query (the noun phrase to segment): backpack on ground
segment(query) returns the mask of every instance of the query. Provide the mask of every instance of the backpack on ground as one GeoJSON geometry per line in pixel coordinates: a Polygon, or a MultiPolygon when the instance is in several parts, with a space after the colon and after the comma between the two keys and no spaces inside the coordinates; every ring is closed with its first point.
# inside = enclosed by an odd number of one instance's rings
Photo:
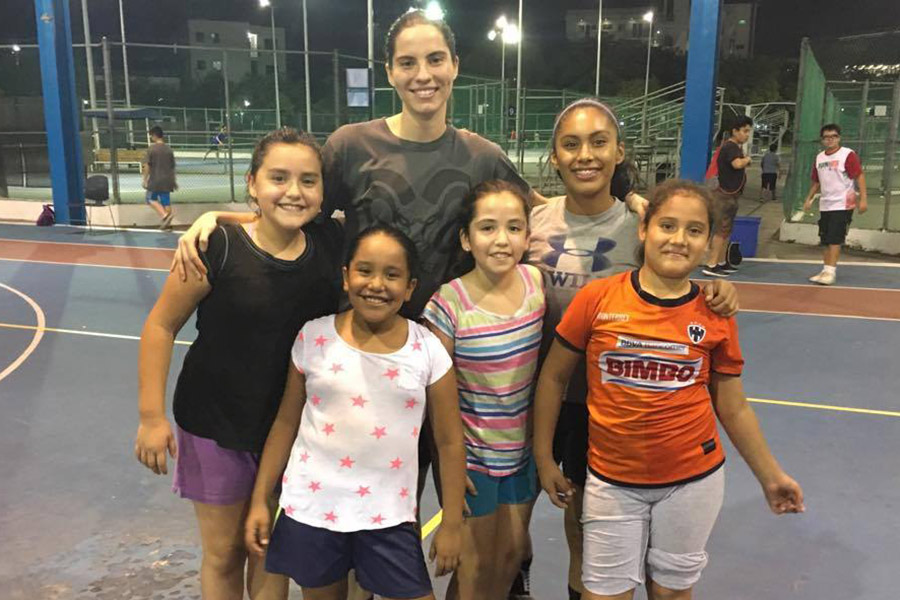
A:
{"type": "Polygon", "coordinates": [[[37,219],[36,224],[38,226],[53,226],[55,223],[55,213],[52,204],[45,204],[41,213],[37,219]]]}

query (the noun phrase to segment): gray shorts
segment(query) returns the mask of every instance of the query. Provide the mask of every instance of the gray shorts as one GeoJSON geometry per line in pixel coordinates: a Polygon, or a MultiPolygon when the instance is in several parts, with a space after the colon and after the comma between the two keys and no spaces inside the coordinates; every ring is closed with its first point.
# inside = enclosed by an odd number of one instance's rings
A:
{"type": "Polygon", "coordinates": [[[740,194],[728,194],[717,188],[713,195],[714,201],[714,214],[715,222],[714,233],[727,237],[732,233],[734,221],[738,213],[740,194]]]}
{"type": "Polygon", "coordinates": [[[653,489],[623,487],[607,483],[589,473],[585,490],[582,518],[584,535],[582,575],[583,586],[593,594],[610,596],[623,593],[644,584],[647,577],[666,589],[681,590],[690,588],[698,581],[707,561],[705,546],[722,505],[724,489],[724,466],[703,479],[680,485],[653,489]]]}

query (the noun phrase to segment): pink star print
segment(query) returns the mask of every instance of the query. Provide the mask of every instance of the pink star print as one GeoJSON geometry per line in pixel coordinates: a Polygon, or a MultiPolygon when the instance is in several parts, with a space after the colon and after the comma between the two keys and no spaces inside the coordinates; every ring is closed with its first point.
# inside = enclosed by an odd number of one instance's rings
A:
{"type": "Polygon", "coordinates": [[[413,343],[413,349],[417,351],[421,351],[422,350],[421,343],[417,341],[413,343]]]}
{"type": "Polygon", "coordinates": [[[418,403],[414,398],[409,398],[406,402],[405,408],[409,409],[414,409],[418,403]]]}
{"type": "Polygon", "coordinates": [[[373,431],[370,435],[375,436],[379,441],[382,437],[386,436],[386,427],[375,427],[373,431]]]}
{"type": "Polygon", "coordinates": [[[337,363],[333,363],[330,369],[335,374],[343,370],[343,366],[341,364],[337,363]]]}
{"type": "Polygon", "coordinates": [[[352,398],[352,400],[353,406],[362,407],[364,408],[365,405],[368,401],[364,399],[360,394],[359,396],[352,398]]]}
{"type": "Polygon", "coordinates": [[[412,437],[418,437],[419,435],[419,427],[414,427],[411,434],[412,437]]]}
{"type": "Polygon", "coordinates": [[[326,513],[324,517],[327,521],[334,523],[337,519],[337,515],[332,511],[326,513]]]}
{"type": "Polygon", "coordinates": [[[288,483],[288,477],[287,475],[283,475],[282,480],[282,484],[285,485],[288,483]]]}
{"type": "Polygon", "coordinates": [[[305,450],[300,456],[300,461],[304,463],[306,463],[308,460],[310,456],[305,450]]]}
{"type": "Polygon", "coordinates": [[[384,519],[380,513],[379,514],[373,517],[371,517],[372,524],[376,524],[380,525],[382,523],[384,519]]]}
{"type": "Polygon", "coordinates": [[[359,488],[355,493],[359,495],[361,498],[371,493],[369,487],[367,486],[359,486],[359,488]]]}
{"type": "Polygon", "coordinates": [[[403,487],[405,488],[401,488],[401,490],[399,494],[401,498],[406,498],[409,496],[409,492],[408,488],[403,487]]]}
{"type": "Polygon", "coordinates": [[[403,466],[403,461],[398,457],[391,461],[391,469],[399,469],[403,466]]]}
{"type": "Polygon", "coordinates": [[[322,430],[326,435],[326,436],[330,436],[331,434],[335,432],[335,428],[334,424],[330,423],[326,423],[322,430]]]}
{"type": "Polygon", "coordinates": [[[301,330],[298,335],[298,340],[302,342],[304,341],[305,337],[304,338],[304,334],[301,330]]]}
{"type": "Polygon", "coordinates": [[[323,347],[328,340],[328,338],[323,337],[325,336],[320,335],[314,340],[317,347],[323,347]]]}
{"type": "Polygon", "coordinates": [[[392,381],[394,380],[393,379],[399,375],[399,370],[397,369],[388,369],[383,375],[383,376],[388,378],[392,381]]]}
{"type": "Polygon", "coordinates": [[[312,481],[308,486],[310,490],[314,493],[321,490],[321,486],[322,487],[320,483],[316,481],[312,481]]]}
{"type": "Polygon", "coordinates": [[[319,406],[321,402],[321,397],[315,394],[313,394],[311,398],[311,401],[314,406],[319,406]]]}
{"type": "Polygon", "coordinates": [[[341,465],[341,468],[352,468],[355,461],[348,455],[340,460],[341,465]]]}
{"type": "Polygon", "coordinates": [[[285,508],[284,512],[289,516],[293,515],[293,514],[295,510],[293,506],[291,505],[290,505],[285,508]]]}

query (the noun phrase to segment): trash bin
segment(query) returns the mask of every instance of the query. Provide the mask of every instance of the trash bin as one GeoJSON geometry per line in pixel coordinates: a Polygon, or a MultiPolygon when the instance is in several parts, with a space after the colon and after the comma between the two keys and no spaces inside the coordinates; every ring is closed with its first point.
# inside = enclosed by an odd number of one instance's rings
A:
{"type": "Polygon", "coordinates": [[[739,243],[743,257],[747,258],[756,256],[757,247],[761,217],[747,216],[740,216],[735,218],[734,224],[731,236],[731,241],[739,243]]]}

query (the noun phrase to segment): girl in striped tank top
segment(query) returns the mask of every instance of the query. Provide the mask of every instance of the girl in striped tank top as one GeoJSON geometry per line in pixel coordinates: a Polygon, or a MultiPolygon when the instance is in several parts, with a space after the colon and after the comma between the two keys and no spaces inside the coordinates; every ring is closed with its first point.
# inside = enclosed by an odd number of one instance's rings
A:
{"type": "Polygon", "coordinates": [[[470,513],[464,528],[461,561],[447,592],[447,599],[505,598],[527,550],[527,528],[533,501],[537,494],[535,467],[531,451],[530,413],[545,303],[540,273],[534,266],[519,264],[528,246],[528,202],[519,189],[501,180],[478,184],[463,201],[459,225],[460,243],[471,268],[439,289],[430,300],[423,314],[428,324],[454,358],[465,437],[467,464],[467,503],[470,513]]]}

